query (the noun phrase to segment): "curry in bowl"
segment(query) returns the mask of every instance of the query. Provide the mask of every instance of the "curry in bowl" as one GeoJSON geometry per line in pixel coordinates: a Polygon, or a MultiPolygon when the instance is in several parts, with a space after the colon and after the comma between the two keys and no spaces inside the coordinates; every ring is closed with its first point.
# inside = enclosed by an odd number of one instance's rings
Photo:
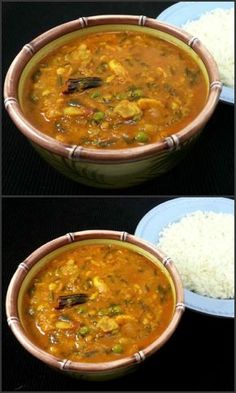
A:
{"type": "Polygon", "coordinates": [[[144,32],[126,29],[119,31],[92,32],[77,37],[53,50],[36,64],[25,82],[24,91],[21,101],[23,111],[28,120],[40,131],[62,143],[82,146],[92,149],[125,149],[158,142],[179,131],[192,122],[202,110],[206,102],[208,94],[208,85],[202,69],[189,53],[174,43],[144,32]]]}
{"type": "Polygon", "coordinates": [[[70,375],[85,379],[99,380],[117,378],[136,369],[138,365],[164,345],[175,331],[184,311],[183,286],[179,275],[172,261],[154,246],[125,232],[101,230],[88,230],[64,235],[45,244],[36,250],[19,265],[9,285],[6,300],[6,308],[8,323],[12,331],[20,343],[34,356],[53,368],[63,371],[70,375]]]}
{"type": "Polygon", "coordinates": [[[155,264],[145,256],[131,249],[113,243],[82,244],[58,255],[38,271],[26,287],[21,300],[22,304],[21,317],[24,328],[33,343],[47,352],[57,357],[78,362],[106,362],[133,355],[148,346],[162,334],[169,324],[173,316],[175,307],[175,291],[170,278],[163,268],[155,264]]]}
{"type": "Polygon", "coordinates": [[[216,108],[222,86],[215,61],[198,39],[175,27],[144,16],[124,15],[102,15],[76,19],[51,29],[24,46],[10,66],[6,77],[4,89],[5,107],[18,128],[29,140],[41,156],[60,172],[78,182],[90,186],[109,189],[130,187],[164,174],[173,168],[185,155],[193,145],[216,108]]]}

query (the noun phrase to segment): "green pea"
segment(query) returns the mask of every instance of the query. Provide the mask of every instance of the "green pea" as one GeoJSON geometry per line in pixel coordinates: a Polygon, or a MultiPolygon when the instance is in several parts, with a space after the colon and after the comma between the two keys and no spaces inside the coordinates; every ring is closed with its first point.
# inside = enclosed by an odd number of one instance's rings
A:
{"type": "Polygon", "coordinates": [[[97,122],[99,122],[103,120],[105,116],[105,113],[100,111],[99,111],[95,113],[94,112],[93,119],[94,120],[97,122]]]}
{"type": "Polygon", "coordinates": [[[136,100],[142,97],[143,95],[143,93],[141,89],[135,89],[130,92],[130,97],[134,100],[136,100]]]}
{"type": "Polygon", "coordinates": [[[89,332],[89,328],[86,326],[84,326],[80,328],[78,333],[82,336],[84,336],[88,334],[89,332]]]}
{"type": "Polygon", "coordinates": [[[101,96],[101,93],[98,91],[96,91],[94,92],[89,96],[93,99],[94,99],[101,96]]]}
{"type": "Polygon", "coordinates": [[[117,344],[112,347],[112,352],[118,354],[122,353],[123,351],[123,347],[119,344],[117,344]]]}
{"type": "Polygon", "coordinates": [[[77,313],[80,314],[84,313],[85,311],[85,307],[82,306],[78,306],[80,307],[76,308],[77,313]]]}
{"type": "Polygon", "coordinates": [[[147,143],[149,141],[149,137],[148,134],[142,131],[138,133],[135,138],[136,141],[142,143],[147,143]]]}
{"type": "Polygon", "coordinates": [[[112,317],[112,315],[116,315],[122,313],[121,309],[119,305],[113,305],[115,306],[111,306],[109,309],[109,313],[112,317]]]}

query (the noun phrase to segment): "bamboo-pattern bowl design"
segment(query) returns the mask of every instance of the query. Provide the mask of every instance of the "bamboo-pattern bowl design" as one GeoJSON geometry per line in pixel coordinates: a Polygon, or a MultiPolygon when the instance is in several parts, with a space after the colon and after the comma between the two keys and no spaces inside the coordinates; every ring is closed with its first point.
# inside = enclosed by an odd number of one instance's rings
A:
{"type": "Polygon", "coordinates": [[[185,155],[198,137],[214,111],[217,104],[222,87],[219,77],[217,66],[213,58],[199,40],[178,28],[145,16],[123,15],[103,15],[77,19],[56,27],[39,36],[24,46],[12,63],[6,76],[4,89],[5,107],[13,121],[21,132],[25,135],[44,159],[60,172],[72,179],[86,185],[102,188],[123,188],[133,186],[161,175],[174,167],[185,155]],[[102,150],[90,149],[75,145],[64,144],[44,134],[30,124],[21,109],[21,98],[24,85],[24,81],[32,68],[38,61],[53,49],[62,45],[78,35],[96,31],[121,30],[126,29],[145,32],[174,43],[189,53],[199,65],[202,70],[208,85],[208,97],[204,107],[197,117],[188,125],[177,133],[158,142],[139,147],[115,150],[102,150]]]}
{"type": "Polygon", "coordinates": [[[10,282],[7,293],[6,302],[6,310],[8,323],[13,333],[26,350],[46,364],[56,370],[58,370],[72,376],[88,380],[104,380],[116,378],[135,370],[138,365],[164,345],[174,332],[180,320],[185,308],[184,303],[184,295],[182,283],[177,270],[172,260],[155,247],[147,242],[125,232],[121,232],[108,230],[88,230],[67,234],[55,239],[43,245],[26,258],[18,267],[10,282]],[[175,303],[172,319],[164,332],[153,342],[147,347],[131,356],[114,361],[97,363],[90,363],[74,362],[67,359],[58,358],[44,351],[38,347],[29,339],[21,321],[21,312],[22,296],[30,280],[45,263],[50,263],[51,259],[66,249],[70,249],[77,246],[81,242],[90,242],[94,243],[98,242],[109,243],[114,242],[123,247],[127,247],[140,253],[159,266],[167,276],[172,287],[175,303]]]}

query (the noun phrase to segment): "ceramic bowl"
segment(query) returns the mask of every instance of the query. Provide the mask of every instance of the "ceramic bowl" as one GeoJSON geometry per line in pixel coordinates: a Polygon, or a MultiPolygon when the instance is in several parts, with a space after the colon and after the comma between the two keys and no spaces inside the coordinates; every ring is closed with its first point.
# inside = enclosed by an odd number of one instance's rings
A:
{"type": "Polygon", "coordinates": [[[58,26],[39,36],[24,46],[14,60],[9,69],[5,81],[4,92],[6,109],[19,130],[24,134],[43,158],[59,171],[70,178],[86,185],[102,188],[121,188],[133,186],[163,174],[171,169],[183,158],[185,154],[194,143],[214,111],[222,89],[222,84],[219,80],[219,76],[217,66],[213,58],[199,40],[178,28],[144,16],[120,15],[107,15],[80,18],[58,26]],[[128,30],[140,32],[145,32],[175,44],[182,48],[198,63],[202,70],[208,86],[208,97],[204,107],[197,117],[189,124],[178,132],[158,142],[139,147],[115,150],[98,150],[85,148],[81,146],[64,144],[42,133],[29,122],[21,109],[22,93],[24,89],[24,83],[33,67],[52,50],[83,34],[113,30],[128,30]]]}
{"type": "Polygon", "coordinates": [[[182,283],[178,273],[172,261],[159,250],[147,242],[125,232],[110,231],[104,230],[91,230],[72,233],[70,233],[55,239],[43,245],[35,251],[19,265],[9,285],[6,300],[6,310],[8,323],[13,333],[26,350],[49,366],[66,374],[84,379],[93,380],[103,380],[117,378],[127,373],[135,370],[138,365],[164,345],[174,332],[180,320],[184,310],[184,300],[182,283]],[[113,361],[98,363],[92,363],[74,362],[67,359],[58,358],[44,351],[35,345],[28,336],[21,321],[22,299],[25,291],[29,282],[40,269],[53,258],[66,250],[75,248],[80,243],[92,242],[93,243],[115,243],[122,247],[130,248],[135,251],[140,253],[159,266],[168,278],[172,288],[175,300],[175,305],[171,321],[161,336],[145,348],[136,353],[131,356],[113,361]]]}

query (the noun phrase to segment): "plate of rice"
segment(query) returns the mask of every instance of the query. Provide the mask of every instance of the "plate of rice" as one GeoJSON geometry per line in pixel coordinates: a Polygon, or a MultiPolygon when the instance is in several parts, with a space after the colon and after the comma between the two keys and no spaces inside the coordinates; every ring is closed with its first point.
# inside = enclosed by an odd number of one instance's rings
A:
{"type": "Polygon", "coordinates": [[[219,99],[225,103],[234,104],[234,2],[179,2],[163,11],[157,18],[159,20],[179,27],[196,37],[201,41],[213,56],[219,68],[220,78],[223,83],[223,88],[219,99]]]}
{"type": "Polygon", "coordinates": [[[234,317],[234,200],[228,198],[212,197],[203,198],[199,197],[189,198],[176,198],[160,204],[152,209],[141,219],[135,231],[135,235],[155,245],[167,255],[174,263],[183,281],[185,296],[185,304],[187,308],[206,314],[224,317],[234,317]]]}

